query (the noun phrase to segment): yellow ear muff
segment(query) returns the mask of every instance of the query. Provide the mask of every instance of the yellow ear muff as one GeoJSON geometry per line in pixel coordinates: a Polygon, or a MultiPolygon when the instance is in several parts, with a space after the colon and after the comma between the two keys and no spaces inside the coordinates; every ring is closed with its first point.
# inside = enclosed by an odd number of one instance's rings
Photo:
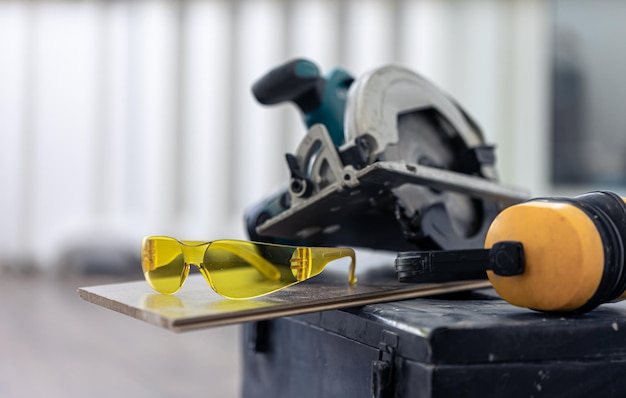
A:
{"type": "Polygon", "coordinates": [[[501,276],[487,270],[488,277],[496,292],[504,299],[512,304],[537,310],[556,312],[586,312],[605,302],[613,300],[623,295],[626,288],[626,273],[624,269],[624,237],[626,233],[626,207],[623,200],[614,194],[606,192],[593,192],[573,199],[565,198],[535,199],[506,209],[498,215],[491,225],[486,237],[485,248],[491,248],[493,244],[502,241],[517,241],[522,243],[525,257],[525,268],[523,274],[512,276],[501,276]]]}
{"type": "Polygon", "coordinates": [[[582,313],[589,311],[606,302],[626,299],[626,201],[612,192],[597,191],[571,198],[539,198],[506,208],[495,218],[487,232],[484,249],[470,249],[445,251],[407,252],[398,253],[395,264],[398,280],[402,282],[440,282],[465,279],[485,272],[496,292],[509,303],[519,306],[549,312],[582,313]]]}

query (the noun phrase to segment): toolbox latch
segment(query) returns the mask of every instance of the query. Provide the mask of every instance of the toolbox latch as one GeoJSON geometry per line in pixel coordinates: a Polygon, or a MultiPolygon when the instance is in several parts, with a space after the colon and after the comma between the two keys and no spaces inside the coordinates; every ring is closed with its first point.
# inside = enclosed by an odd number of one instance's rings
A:
{"type": "Polygon", "coordinates": [[[249,352],[254,353],[266,353],[270,351],[271,322],[268,320],[264,320],[260,321],[254,322],[250,330],[250,334],[248,340],[248,348],[249,352]]]}
{"type": "Polygon", "coordinates": [[[378,359],[372,361],[372,373],[371,396],[377,398],[391,397],[393,393],[394,382],[393,384],[395,351],[398,345],[399,336],[395,333],[384,329],[381,335],[381,341],[379,345],[378,359]]]}

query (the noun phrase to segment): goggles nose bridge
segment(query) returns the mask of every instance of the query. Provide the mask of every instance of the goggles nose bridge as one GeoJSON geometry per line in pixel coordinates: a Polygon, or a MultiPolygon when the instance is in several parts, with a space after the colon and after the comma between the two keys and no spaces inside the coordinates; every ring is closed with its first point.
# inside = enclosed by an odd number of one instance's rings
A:
{"type": "Polygon", "coordinates": [[[210,244],[210,242],[201,244],[194,245],[182,244],[180,245],[185,263],[189,265],[193,265],[200,269],[204,262],[204,255],[210,244]]]}

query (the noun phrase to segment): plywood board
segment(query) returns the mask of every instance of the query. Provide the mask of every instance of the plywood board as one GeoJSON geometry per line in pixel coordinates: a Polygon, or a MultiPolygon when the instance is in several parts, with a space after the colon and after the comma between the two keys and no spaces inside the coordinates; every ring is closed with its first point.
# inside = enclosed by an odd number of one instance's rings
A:
{"type": "MultiPolygon", "coordinates": [[[[361,271],[357,272],[358,282],[351,286],[347,283],[347,275],[326,270],[319,276],[269,295],[255,299],[245,300],[232,300],[226,299],[213,292],[202,276],[197,274],[189,277],[182,289],[174,295],[156,294],[145,281],[130,282],[79,288],[78,293],[83,299],[92,303],[173,331],[184,331],[274,318],[312,312],[358,306],[379,302],[400,300],[479,288],[490,286],[487,280],[456,282],[432,284],[407,284],[397,282],[392,266],[388,259],[378,266],[361,264],[361,271]]],[[[361,262],[357,261],[357,271],[361,262]]]]}

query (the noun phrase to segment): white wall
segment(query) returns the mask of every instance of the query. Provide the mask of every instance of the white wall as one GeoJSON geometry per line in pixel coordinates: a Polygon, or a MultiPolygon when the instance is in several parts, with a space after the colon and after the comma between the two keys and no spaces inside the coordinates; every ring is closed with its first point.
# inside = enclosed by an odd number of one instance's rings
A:
{"type": "Polygon", "coordinates": [[[335,66],[342,66],[358,76],[368,70],[395,61],[429,78],[459,101],[483,128],[489,141],[496,143],[502,181],[528,187],[537,194],[547,191],[547,130],[549,51],[548,7],[544,1],[399,1],[370,0],[352,1],[238,1],[216,0],[212,1],[92,1],[0,2],[0,216],[0,267],[19,263],[17,259],[32,259],[39,266],[50,270],[66,242],[106,238],[135,249],[142,235],[164,234],[193,239],[244,238],[242,210],[287,183],[283,152],[293,150],[305,131],[293,107],[260,107],[250,93],[251,83],[266,71],[294,56],[310,57],[326,71],[335,66]]]}

